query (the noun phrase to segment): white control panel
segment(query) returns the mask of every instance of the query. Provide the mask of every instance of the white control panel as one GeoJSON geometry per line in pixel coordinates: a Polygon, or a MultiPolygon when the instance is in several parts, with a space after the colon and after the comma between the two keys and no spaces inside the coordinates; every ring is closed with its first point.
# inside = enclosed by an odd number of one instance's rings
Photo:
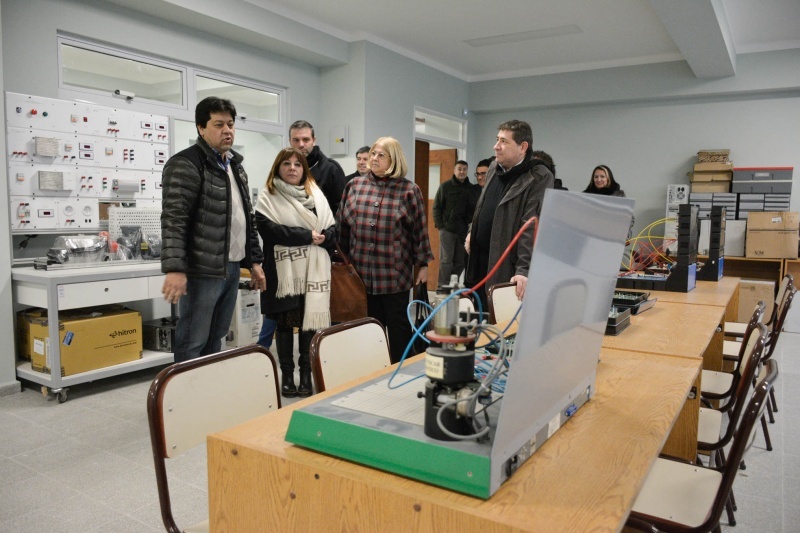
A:
{"type": "Polygon", "coordinates": [[[137,206],[160,206],[161,192],[161,171],[169,156],[168,117],[76,102],[39,97],[8,92],[6,96],[7,164],[12,233],[29,233],[77,229],[99,230],[99,203],[107,201],[135,201],[137,206]]]}

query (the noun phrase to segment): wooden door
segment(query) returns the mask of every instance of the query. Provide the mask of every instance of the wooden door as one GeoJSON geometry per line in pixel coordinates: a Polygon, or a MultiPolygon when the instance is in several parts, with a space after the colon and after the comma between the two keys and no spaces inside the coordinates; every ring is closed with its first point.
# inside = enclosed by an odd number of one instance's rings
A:
{"type": "Polygon", "coordinates": [[[442,150],[429,150],[426,168],[426,189],[423,194],[427,204],[428,232],[433,253],[436,259],[428,267],[428,289],[435,291],[438,283],[439,265],[439,257],[440,253],[439,246],[439,232],[434,226],[432,209],[437,187],[431,187],[431,181],[438,173],[438,184],[443,183],[450,179],[453,175],[457,153],[457,149],[446,149],[442,150]]]}

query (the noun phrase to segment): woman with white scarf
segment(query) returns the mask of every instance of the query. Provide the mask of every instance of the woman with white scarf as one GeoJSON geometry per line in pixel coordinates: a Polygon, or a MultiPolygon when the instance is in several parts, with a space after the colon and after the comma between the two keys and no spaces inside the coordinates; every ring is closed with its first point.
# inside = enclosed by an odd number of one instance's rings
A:
{"type": "Polygon", "coordinates": [[[262,309],[268,317],[277,321],[276,344],[282,376],[282,396],[288,397],[312,395],[311,371],[309,355],[311,341],[315,331],[330,326],[330,289],[331,261],[327,249],[334,247],[335,220],[327,201],[311,175],[305,155],[292,148],[284,148],[277,156],[256,205],[256,223],[264,245],[264,269],[267,279],[267,289],[261,295],[262,309]],[[294,381],[294,327],[300,328],[298,347],[300,376],[298,387],[294,381]]]}

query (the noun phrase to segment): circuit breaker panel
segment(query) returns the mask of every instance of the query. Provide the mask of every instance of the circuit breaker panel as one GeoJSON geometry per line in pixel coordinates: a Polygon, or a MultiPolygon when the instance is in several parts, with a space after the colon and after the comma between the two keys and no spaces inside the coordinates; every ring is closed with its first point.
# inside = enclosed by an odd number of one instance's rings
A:
{"type": "Polygon", "coordinates": [[[161,171],[169,156],[169,126],[168,117],[84,103],[6,92],[8,175],[12,234],[27,234],[101,230],[101,205],[113,202],[135,202],[137,207],[161,207],[161,171]]]}

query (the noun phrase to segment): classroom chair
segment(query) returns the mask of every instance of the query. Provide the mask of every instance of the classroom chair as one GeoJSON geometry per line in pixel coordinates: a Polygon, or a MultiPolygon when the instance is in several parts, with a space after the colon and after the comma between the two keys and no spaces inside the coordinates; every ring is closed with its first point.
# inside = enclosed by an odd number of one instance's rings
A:
{"type": "MultiPolygon", "coordinates": [[[[769,328],[777,318],[778,308],[783,299],[788,288],[795,285],[793,283],[794,278],[791,274],[787,274],[783,277],[779,286],[769,320],[764,324],[769,328]]],[[[724,326],[724,335],[730,337],[739,338],[743,337],[746,327],[746,323],[736,322],[726,322],[724,326]]]]}
{"type": "Polygon", "coordinates": [[[383,325],[376,319],[367,317],[335,325],[317,332],[312,339],[310,352],[313,380],[318,393],[384,368],[391,364],[388,339],[383,325]]]}
{"type": "MultiPolygon", "coordinates": [[[[701,385],[701,395],[703,399],[721,401],[725,399],[725,403],[719,406],[719,411],[726,412],[733,407],[732,398],[741,377],[740,363],[747,353],[747,345],[741,341],[736,343],[737,350],[736,355],[731,360],[733,367],[732,372],[722,371],[702,370],[701,385]]],[[[759,302],[755,307],[747,326],[744,338],[749,338],[763,318],[765,307],[763,302],[759,302]]]]}
{"type": "MultiPolygon", "coordinates": [[[[774,353],[795,295],[798,290],[791,283],[787,288],[780,304],[776,309],[775,318],[771,326],[767,337],[767,341],[764,354],[762,358],[762,362],[771,359],[774,353]]],[[[778,412],[778,408],[773,387],[770,391],[770,403],[767,407],[767,412],[765,416],[769,416],[770,423],[774,423],[774,412],[778,412]]],[[[770,437],[765,418],[762,422],[762,426],[767,444],[767,450],[772,451],[772,447],[770,437]]],[[[726,354],[724,346],[723,349],[723,356],[725,360],[729,360],[730,356],[726,354]]]]}
{"type": "Polygon", "coordinates": [[[762,414],[768,401],[768,395],[778,375],[777,361],[770,360],[767,364],[764,378],[757,385],[748,402],[733,437],[728,459],[723,467],[705,468],[692,463],[674,459],[658,458],[647,477],[626,522],[626,526],[643,531],[701,532],[713,531],[721,533],[720,520],[723,510],[728,505],[729,497],[740,463],[753,441],[755,423],[762,414]]]}
{"type": "Polygon", "coordinates": [[[161,514],[167,532],[202,532],[210,530],[208,520],[182,529],[177,526],[173,516],[166,461],[175,458],[205,442],[207,435],[218,432],[281,407],[277,368],[272,355],[263,347],[252,345],[221,352],[174,364],[162,370],[153,381],[148,393],[147,408],[161,514]]]}
{"type": "Polygon", "coordinates": [[[491,324],[504,323],[509,321],[513,318],[521,304],[516,295],[516,284],[509,282],[492,285],[488,290],[487,296],[489,307],[489,319],[491,324]]]}

